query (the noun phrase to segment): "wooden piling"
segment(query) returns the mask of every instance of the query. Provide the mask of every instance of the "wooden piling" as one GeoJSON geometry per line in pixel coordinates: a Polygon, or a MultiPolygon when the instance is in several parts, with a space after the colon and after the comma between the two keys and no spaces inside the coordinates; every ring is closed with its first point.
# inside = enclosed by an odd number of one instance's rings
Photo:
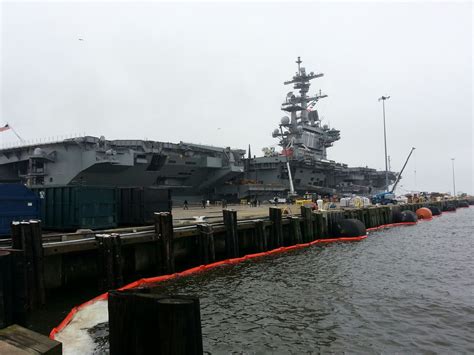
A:
{"type": "Polygon", "coordinates": [[[15,312],[19,312],[16,318],[22,325],[27,312],[37,309],[45,303],[44,268],[41,226],[39,221],[21,222],[13,222],[11,226],[12,234],[12,248],[20,252],[15,253],[13,268],[13,278],[15,299],[14,306],[15,312]]]}
{"type": "Polygon", "coordinates": [[[196,354],[203,354],[202,332],[199,299],[194,297],[170,297],[157,300],[159,316],[158,321],[158,331],[160,335],[159,354],[174,354],[179,355],[196,354]]]}
{"type": "Polygon", "coordinates": [[[234,258],[239,256],[239,243],[237,227],[237,211],[229,209],[223,209],[223,219],[226,231],[225,242],[226,247],[227,257],[234,258]]]}
{"type": "Polygon", "coordinates": [[[263,252],[268,250],[267,245],[267,239],[265,227],[264,222],[263,220],[257,220],[255,223],[256,246],[256,247],[259,252],[263,252]]]}
{"type": "Polygon", "coordinates": [[[201,264],[207,264],[215,261],[215,250],[213,230],[212,226],[206,223],[204,224],[198,224],[197,227],[199,233],[197,237],[198,255],[200,265],[201,264]]]}
{"type": "Polygon", "coordinates": [[[322,212],[318,211],[317,212],[313,212],[313,213],[315,220],[315,227],[313,231],[314,231],[315,235],[315,239],[318,239],[322,237],[323,231],[323,217],[322,212]]]}
{"type": "Polygon", "coordinates": [[[34,265],[35,279],[38,300],[37,301],[39,305],[45,305],[46,301],[45,289],[44,274],[44,256],[42,238],[42,233],[41,222],[37,220],[31,220],[30,222],[32,237],[33,261],[34,265]]]}
{"type": "Polygon", "coordinates": [[[12,324],[13,324],[13,296],[12,271],[12,256],[10,252],[0,250],[0,329],[4,328],[12,324]]]}
{"type": "Polygon", "coordinates": [[[269,212],[269,218],[272,223],[270,235],[269,240],[270,241],[269,245],[269,249],[277,248],[283,246],[283,240],[282,217],[282,209],[275,207],[270,207],[269,212]]]}
{"type": "Polygon", "coordinates": [[[314,240],[314,234],[312,216],[312,211],[311,207],[303,206],[301,206],[301,215],[303,219],[303,241],[305,242],[309,242],[314,240]]]}
{"type": "Polygon", "coordinates": [[[126,291],[110,291],[109,296],[108,308],[109,312],[109,342],[111,355],[124,354],[178,354],[203,354],[199,300],[197,298],[182,296],[160,296],[155,294],[126,291]]]}
{"type": "Polygon", "coordinates": [[[328,220],[327,225],[328,223],[328,235],[332,237],[336,237],[338,236],[336,232],[337,228],[336,227],[337,222],[342,219],[343,219],[343,212],[333,210],[327,212],[328,220]]]}
{"type": "Polygon", "coordinates": [[[110,234],[97,234],[96,238],[98,245],[98,257],[97,261],[99,277],[99,290],[104,291],[121,287],[123,284],[123,265],[120,235],[116,234],[108,235],[110,234]]]}
{"type": "Polygon", "coordinates": [[[290,217],[290,228],[291,244],[293,245],[302,243],[302,238],[301,227],[300,218],[293,216],[294,217],[290,217]]]}
{"type": "Polygon", "coordinates": [[[160,268],[160,272],[165,274],[174,273],[175,269],[174,250],[174,236],[172,214],[168,212],[163,212],[159,213],[155,213],[155,231],[157,235],[158,245],[158,249],[160,257],[160,263],[159,261],[160,268]]]}
{"type": "Polygon", "coordinates": [[[329,232],[328,223],[329,223],[328,218],[328,213],[329,212],[326,211],[322,212],[322,223],[321,238],[326,238],[329,236],[329,232]]]}

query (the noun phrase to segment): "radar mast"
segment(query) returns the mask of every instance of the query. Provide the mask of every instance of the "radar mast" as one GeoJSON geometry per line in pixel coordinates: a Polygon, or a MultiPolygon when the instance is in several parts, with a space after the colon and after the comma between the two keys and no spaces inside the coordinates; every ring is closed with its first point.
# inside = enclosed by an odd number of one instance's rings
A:
{"type": "Polygon", "coordinates": [[[296,94],[292,91],[286,94],[286,98],[281,107],[282,110],[289,113],[290,117],[285,116],[281,120],[280,127],[273,132],[273,137],[279,137],[280,141],[280,145],[283,149],[282,154],[296,158],[309,158],[313,160],[317,160],[326,159],[326,148],[332,146],[333,142],[339,139],[339,131],[330,128],[326,126],[321,127],[321,124],[317,110],[315,108],[317,101],[328,96],[320,92],[316,94],[308,94],[311,85],[310,81],[321,77],[325,74],[312,72],[307,73],[305,67],[302,67],[302,61],[300,56],[296,61],[298,69],[292,79],[284,82],[284,85],[292,85],[296,94]]]}

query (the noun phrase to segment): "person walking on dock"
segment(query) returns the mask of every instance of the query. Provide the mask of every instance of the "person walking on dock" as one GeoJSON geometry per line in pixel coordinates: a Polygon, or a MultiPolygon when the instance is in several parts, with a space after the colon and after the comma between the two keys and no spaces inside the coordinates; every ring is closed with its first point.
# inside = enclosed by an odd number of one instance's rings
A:
{"type": "Polygon", "coordinates": [[[202,207],[205,208],[206,208],[206,200],[203,199],[201,202],[202,202],[202,207]]]}
{"type": "Polygon", "coordinates": [[[188,201],[186,200],[184,200],[183,208],[184,210],[188,210],[189,209],[188,206],[188,201]]]}

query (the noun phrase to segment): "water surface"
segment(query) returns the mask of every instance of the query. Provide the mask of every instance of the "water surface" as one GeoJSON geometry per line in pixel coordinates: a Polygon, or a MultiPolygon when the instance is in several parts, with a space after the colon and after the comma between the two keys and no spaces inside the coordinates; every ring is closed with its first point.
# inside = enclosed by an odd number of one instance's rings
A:
{"type": "MultiPolygon", "coordinates": [[[[152,292],[162,294],[184,294],[198,296],[201,301],[201,313],[205,351],[212,353],[244,352],[249,353],[407,353],[474,353],[474,296],[473,226],[474,208],[465,208],[413,226],[403,226],[370,233],[368,238],[360,242],[325,244],[253,260],[236,265],[228,265],[205,272],[155,285],[152,292]]],[[[78,335],[84,328],[80,324],[92,324],[89,318],[96,317],[99,324],[85,332],[94,339],[82,349],[94,349],[97,354],[107,350],[107,303],[103,302],[75,323],[75,327],[68,326],[72,338],[77,342],[78,335]]],[[[65,347],[66,353],[79,353],[69,349],[65,347]]]]}
{"type": "Polygon", "coordinates": [[[428,222],[421,222],[415,226],[398,227],[371,233],[366,240],[356,243],[342,243],[318,246],[246,262],[162,284],[155,288],[154,292],[188,294],[200,297],[205,351],[214,352],[244,351],[249,352],[289,352],[298,353],[307,351],[375,353],[411,352],[474,353],[474,313],[473,208],[445,214],[428,222]]]}

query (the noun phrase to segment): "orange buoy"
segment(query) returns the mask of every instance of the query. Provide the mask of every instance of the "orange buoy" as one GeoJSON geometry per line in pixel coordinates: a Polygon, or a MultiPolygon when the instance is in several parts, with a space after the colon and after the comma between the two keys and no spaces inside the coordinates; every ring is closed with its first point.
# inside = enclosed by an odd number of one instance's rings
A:
{"type": "Polygon", "coordinates": [[[423,207],[416,210],[416,214],[419,220],[420,219],[431,219],[432,217],[432,213],[430,209],[428,208],[423,207]]]}

